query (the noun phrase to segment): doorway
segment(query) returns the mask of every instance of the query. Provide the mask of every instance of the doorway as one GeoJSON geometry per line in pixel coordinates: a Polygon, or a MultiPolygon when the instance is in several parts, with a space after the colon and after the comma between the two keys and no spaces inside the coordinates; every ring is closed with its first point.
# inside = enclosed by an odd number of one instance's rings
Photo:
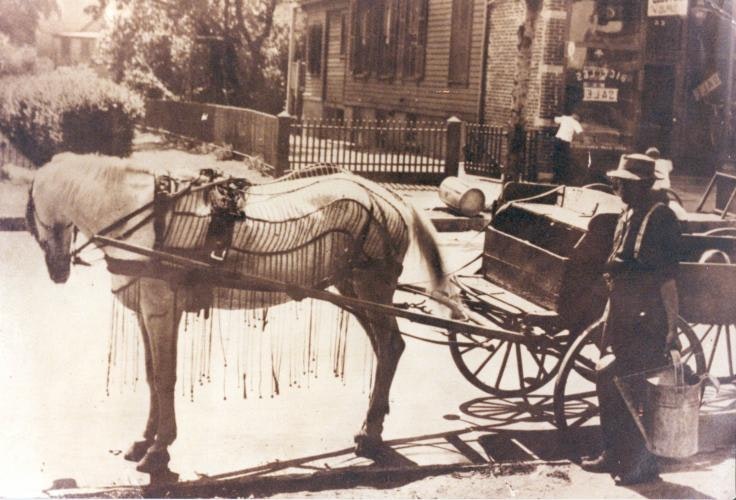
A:
{"type": "Polygon", "coordinates": [[[651,146],[657,147],[666,158],[672,155],[671,147],[673,124],[673,104],[675,92],[675,67],[671,65],[646,65],[644,69],[644,76],[643,89],[641,95],[641,120],[639,134],[638,148],[642,151],[651,146]]]}

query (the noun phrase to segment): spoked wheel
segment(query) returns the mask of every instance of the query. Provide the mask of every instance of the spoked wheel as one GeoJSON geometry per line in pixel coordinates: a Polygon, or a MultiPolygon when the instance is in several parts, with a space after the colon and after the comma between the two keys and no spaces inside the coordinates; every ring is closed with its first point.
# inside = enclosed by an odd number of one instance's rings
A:
{"type": "Polygon", "coordinates": [[[706,371],[723,383],[728,383],[736,381],[736,325],[732,324],[689,324],[699,340],[701,345],[705,361],[706,371]]]}
{"type": "MultiPolygon", "coordinates": [[[[598,405],[595,384],[595,368],[601,354],[598,347],[605,322],[601,319],[595,322],[577,337],[563,357],[555,384],[554,393],[554,403],[555,423],[559,430],[565,430],[569,428],[579,427],[598,414],[598,405]]],[[[705,373],[706,365],[702,347],[697,336],[684,319],[678,318],[678,339],[681,344],[681,360],[697,374],[705,373]]]]}
{"type": "Polygon", "coordinates": [[[553,378],[559,366],[561,353],[542,332],[538,339],[530,338],[528,342],[505,340],[460,332],[450,332],[449,337],[451,354],[454,362],[464,377],[476,387],[493,396],[523,396],[543,386],[553,378]]]}

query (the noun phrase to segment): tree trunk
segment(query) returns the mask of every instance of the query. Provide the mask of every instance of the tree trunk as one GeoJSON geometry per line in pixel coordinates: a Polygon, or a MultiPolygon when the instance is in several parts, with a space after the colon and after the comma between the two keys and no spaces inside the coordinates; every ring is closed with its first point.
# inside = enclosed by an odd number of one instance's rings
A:
{"type": "Polygon", "coordinates": [[[517,60],[516,71],[512,93],[512,101],[511,116],[508,129],[509,137],[509,143],[507,163],[507,180],[519,180],[524,176],[523,151],[525,141],[526,125],[524,116],[528,93],[534,42],[537,22],[541,11],[543,0],[524,0],[525,10],[524,22],[519,27],[517,33],[517,60]]]}

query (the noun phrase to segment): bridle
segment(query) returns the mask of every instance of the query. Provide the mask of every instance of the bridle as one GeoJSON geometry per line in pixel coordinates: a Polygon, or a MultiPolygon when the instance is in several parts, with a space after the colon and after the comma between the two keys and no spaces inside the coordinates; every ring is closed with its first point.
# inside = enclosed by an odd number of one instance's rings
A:
{"type": "MultiPolygon", "coordinates": [[[[33,183],[32,181],[28,195],[29,196],[26,217],[27,221],[30,225],[29,230],[33,235],[36,240],[44,249],[48,246],[46,242],[40,241],[37,227],[40,226],[47,232],[54,234],[59,230],[60,224],[49,224],[42,220],[35,209],[35,204],[32,193],[33,191],[33,183]]],[[[66,225],[62,227],[62,231],[74,227],[73,242],[76,241],[76,237],[78,232],[72,221],[66,225]]]]}
{"type": "MultiPolygon", "coordinates": [[[[231,177],[216,179],[214,173],[206,173],[213,180],[196,186],[190,183],[183,189],[179,190],[172,194],[162,192],[160,197],[155,195],[153,200],[136,209],[97,232],[94,236],[103,236],[124,225],[132,219],[150,209],[151,213],[120,235],[119,238],[125,240],[143,226],[156,218],[157,214],[156,206],[160,205],[163,197],[167,203],[173,202],[187,194],[194,193],[234,181],[231,177]]],[[[32,195],[33,183],[32,181],[29,191],[29,199],[26,219],[34,225],[37,223],[47,231],[53,232],[57,225],[47,224],[37,215],[32,195]]],[[[70,252],[71,263],[88,266],[91,265],[79,256],[82,251],[94,244],[101,248],[105,244],[101,244],[92,237],[83,244],[70,252]]],[[[74,246],[79,231],[72,221],[63,227],[64,231],[70,227],[74,229],[72,244],[74,246]]],[[[28,228],[39,244],[44,247],[45,243],[38,240],[38,233],[34,226],[28,228]]],[[[155,192],[161,187],[156,182],[155,192]]],[[[166,180],[172,180],[166,176],[166,180]]]]}

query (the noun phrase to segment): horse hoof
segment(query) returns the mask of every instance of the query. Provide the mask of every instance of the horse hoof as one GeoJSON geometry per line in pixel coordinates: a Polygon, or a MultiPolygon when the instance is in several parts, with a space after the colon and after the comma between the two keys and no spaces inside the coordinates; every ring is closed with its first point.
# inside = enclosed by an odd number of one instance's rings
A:
{"type": "Polygon", "coordinates": [[[147,441],[135,441],[124,455],[124,459],[128,461],[134,462],[138,462],[143,459],[152,443],[153,442],[147,441]]]}
{"type": "Polygon", "coordinates": [[[137,465],[136,470],[140,472],[148,473],[152,475],[168,471],[168,464],[170,460],[169,453],[165,450],[155,450],[149,449],[137,465]]]}
{"type": "Polygon", "coordinates": [[[179,474],[172,471],[167,468],[163,470],[159,471],[150,474],[150,480],[149,485],[152,486],[163,485],[177,482],[179,478],[179,474]]]}
{"type": "Polygon", "coordinates": [[[380,436],[371,436],[362,433],[355,436],[354,440],[356,444],[355,450],[355,454],[360,457],[367,458],[374,460],[379,457],[386,446],[380,436]]]}

